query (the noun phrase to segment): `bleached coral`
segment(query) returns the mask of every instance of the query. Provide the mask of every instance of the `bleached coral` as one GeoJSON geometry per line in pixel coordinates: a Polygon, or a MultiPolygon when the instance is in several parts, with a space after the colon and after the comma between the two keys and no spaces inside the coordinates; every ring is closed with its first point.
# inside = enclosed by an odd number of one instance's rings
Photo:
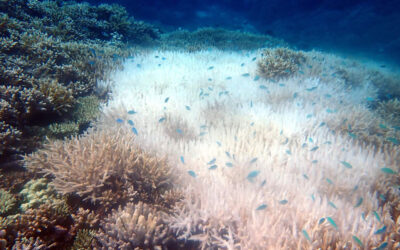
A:
{"type": "Polygon", "coordinates": [[[140,202],[137,204],[129,203],[122,209],[121,207],[115,211],[103,222],[101,232],[96,236],[102,245],[102,249],[148,249],[162,249],[162,246],[166,246],[172,239],[172,233],[165,221],[165,217],[166,215],[149,205],[140,202]]]}
{"type": "MultiPolygon", "coordinates": [[[[398,206],[396,192],[390,192],[391,198],[387,204],[379,197],[378,192],[395,187],[398,179],[400,152],[398,146],[376,145],[351,134],[343,133],[343,126],[358,131],[365,131],[368,136],[381,121],[368,107],[368,100],[376,98],[378,90],[364,78],[359,79],[363,83],[352,86],[341,77],[332,75],[336,69],[320,67],[318,62],[310,60],[309,70],[294,75],[278,82],[257,77],[257,62],[251,60],[261,52],[245,54],[216,51],[194,53],[156,52],[137,57],[134,62],[127,62],[124,70],[115,74],[111,100],[103,109],[104,115],[98,124],[116,129],[128,127],[135,128],[135,143],[145,150],[161,156],[168,156],[168,163],[181,178],[184,197],[180,205],[175,207],[175,214],[168,219],[169,224],[181,239],[199,241],[203,248],[217,247],[231,249],[269,249],[332,248],[358,247],[373,248],[386,243],[390,249],[399,240],[398,229],[399,214],[390,205],[398,206]]],[[[336,59],[326,54],[324,59],[329,66],[336,59]]]]}

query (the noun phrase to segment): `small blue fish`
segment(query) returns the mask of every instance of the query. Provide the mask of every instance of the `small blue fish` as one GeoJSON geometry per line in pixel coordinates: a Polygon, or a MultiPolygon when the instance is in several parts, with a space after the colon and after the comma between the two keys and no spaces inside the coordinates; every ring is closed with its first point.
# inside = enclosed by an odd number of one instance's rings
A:
{"type": "Polygon", "coordinates": [[[386,139],[396,145],[399,145],[400,144],[399,140],[395,139],[397,138],[391,137],[389,137],[386,139]]]}
{"type": "Polygon", "coordinates": [[[190,111],[191,110],[190,106],[185,106],[186,110],[190,111]]]}
{"type": "Polygon", "coordinates": [[[246,63],[241,63],[240,67],[241,66],[242,68],[245,64],[246,63]]]}
{"type": "Polygon", "coordinates": [[[89,48],[89,51],[95,56],[96,56],[96,52],[93,48],[89,48]]]}
{"type": "Polygon", "coordinates": [[[334,220],[330,217],[326,217],[327,221],[336,229],[338,229],[337,225],[334,220]]]}
{"type": "Polygon", "coordinates": [[[329,200],[328,205],[329,205],[334,208],[337,209],[336,205],[332,202],[330,201],[329,200]]]}
{"type": "Polygon", "coordinates": [[[314,115],[310,114],[309,114],[305,117],[308,119],[312,117],[314,115]]]}
{"type": "Polygon", "coordinates": [[[327,141],[323,144],[326,144],[331,145],[332,144],[331,141],[327,141]]]}
{"type": "Polygon", "coordinates": [[[225,153],[230,159],[231,157],[231,156],[229,152],[227,151],[225,153]]]}
{"type": "Polygon", "coordinates": [[[312,143],[313,143],[313,140],[310,136],[309,138],[309,142],[312,143]]]}
{"type": "Polygon", "coordinates": [[[311,242],[311,238],[310,237],[305,229],[303,229],[302,232],[306,239],[310,242],[311,242]]]}
{"type": "Polygon", "coordinates": [[[379,123],[379,127],[382,129],[387,129],[387,126],[386,125],[381,123],[380,125],[379,123]]]}
{"type": "Polygon", "coordinates": [[[227,79],[225,80],[231,80],[233,78],[229,76],[225,78],[227,79]]]}
{"type": "Polygon", "coordinates": [[[373,249],[376,250],[381,250],[385,249],[388,245],[388,243],[386,242],[384,242],[376,248],[373,249]]]}
{"type": "Polygon", "coordinates": [[[396,174],[396,172],[390,168],[383,167],[385,168],[381,168],[381,170],[383,173],[390,174],[396,174]]]}
{"type": "Polygon", "coordinates": [[[331,179],[327,178],[326,177],[326,181],[330,184],[333,185],[333,181],[331,179]]]}
{"type": "Polygon", "coordinates": [[[180,159],[183,164],[185,164],[184,157],[182,156],[180,156],[180,159]]]}
{"type": "Polygon", "coordinates": [[[267,205],[266,204],[262,204],[256,208],[257,212],[259,210],[263,210],[267,208],[267,205]]]}
{"type": "Polygon", "coordinates": [[[261,184],[260,183],[260,187],[262,187],[266,184],[266,180],[263,180],[261,184]]]}
{"type": "Polygon", "coordinates": [[[352,237],[355,242],[361,247],[363,247],[363,245],[360,239],[354,235],[352,237]]]}
{"type": "Polygon", "coordinates": [[[253,158],[250,162],[250,164],[255,163],[256,162],[258,158],[257,157],[253,158]]]}
{"type": "Polygon", "coordinates": [[[381,222],[381,220],[379,214],[375,211],[373,211],[374,216],[376,217],[379,222],[381,222]]]}
{"type": "Polygon", "coordinates": [[[176,129],[176,132],[179,134],[183,134],[183,131],[180,129],[176,129]]]}
{"type": "Polygon", "coordinates": [[[321,122],[319,126],[320,127],[324,126],[325,125],[327,124],[325,122],[321,122]]]}
{"type": "Polygon", "coordinates": [[[289,156],[290,155],[292,154],[290,150],[286,150],[286,152],[289,156]]]}
{"type": "Polygon", "coordinates": [[[123,123],[123,120],[119,118],[117,118],[116,121],[118,123],[123,123]]]}
{"type": "Polygon", "coordinates": [[[305,89],[310,92],[315,90],[318,88],[316,87],[313,87],[305,89]]]}
{"type": "Polygon", "coordinates": [[[136,135],[138,135],[137,129],[134,127],[132,127],[132,132],[136,135]]]}
{"type": "Polygon", "coordinates": [[[233,164],[230,162],[226,162],[226,166],[229,167],[233,167],[233,164]]]}
{"type": "Polygon", "coordinates": [[[256,170],[254,171],[252,171],[248,174],[247,179],[251,181],[256,177],[257,177],[260,172],[261,171],[256,170]]]}
{"type": "Polygon", "coordinates": [[[137,112],[133,110],[129,110],[128,113],[128,114],[132,115],[137,113],[137,112]]]}
{"type": "Polygon", "coordinates": [[[316,146],[314,147],[309,151],[315,151],[320,147],[316,146]]]}
{"type": "Polygon", "coordinates": [[[191,170],[190,171],[189,169],[188,174],[194,178],[197,176],[195,172],[191,170]]]}
{"type": "Polygon", "coordinates": [[[255,61],[256,59],[256,57],[254,57],[253,56],[252,61],[255,61]]]}
{"type": "Polygon", "coordinates": [[[254,122],[253,122],[249,124],[251,125],[249,126],[254,126],[254,122]]]}
{"type": "Polygon", "coordinates": [[[166,60],[166,58],[164,57],[162,57],[162,60],[166,60]]]}
{"type": "Polygon", "coordinates": [[[348,131],[348,135],[354,139],[356,139],[357,138],[356,134],[349,132],[348,131]]]}
{"type": "Polygon", "coordinates": [[[386,230],[387,227],[384,225],[383,227],[374,232],[375,236],[377,234],[383,234],[386,230]]]}
{"type": "Polygon", "coordinates": [[[362,202],[363,202],[363,198],[361,196],[358,201],[354,207],[356,208],[360,206],[361,206],[362,202]]]}
{"type": "Polygon", "coordinates": [[[286,85],[282,83],[279,84],[280,87],[284,87],[286,85]]]}
{"type": "Polygon", "coordinates": [[[128,124],[132,126],[134,126],[134,122],[132,120],[128,120],[128,124]]]}
{"type": "Polygon", "coordinates": [[[208,82],[209,80],[211,83],[212,79],[213,78],[208,78],[208,82]]]}
{"type": "Polygon", "coordinates": [[[299,71],[300,74],[304,74],[304,72],[300,70],[299,71]]]}
{"type": "Polygon", "coordinates": [[[311,196],[311,197],[313,201],[315,201],[315,197],[313,193],[311,196]]]}
{"type": "Polygon", "coordinates": [[[267,87],[264,85],[259,85],[259,88],[265,90],[267,90],[267,87]]]}
{"type": "Polygon", "coordinates": [[[199,135],[199,136],[203,136],[208,133],[205,132],[201,132],[199,135]]]}
{"type": "Polygon", "coordinates": [[[318,163],[318,160],[315,160],[311,161],[312,164],[314,164],[318,163]]]}
{"type": "Polygon", "coordinates": [[[335,113],[336,111],[337,110],[333,110],[328,108],[327,110],[326,108],[326,112],[329,113],[335,113]]]}
{"type": "Polygon", "coordinates": [[[209,68],[208,66],[208,70],[210,70],[214,69],[214,66],[210,66],[209,68]]]}
{"type": "Polygon", "coordinates": [[[249,77],[251,75],[249,73],[245,73],[240,76],[246,77],[249,77]]]}
{"type": "Polygon", "coordinates": [[[253,80],[254,81],[258,81],[260,78],[260,76],[256,75],[253,80]]]}
{"type": "Polygon", "coordinates": [[[303,177],[307,180],[309,180],[309,177],[305,174],[303,174],[303,177]]]}
{"type": "Polygon", "coordinates": [[[324,94],[325,98],[329,98],[333,97],[329,94],[325,94],[325,96],[324,94]]]}
{"type": "Polygon", "coordinates": [[[297,98],[298,97],[298,93],[296,91],[293,95],[293,98],[297,98]]]}
{"type": "Polygon", "coordinates": [[[210,170],[215,170],[217,167],[217,165],[213,165],[208,168],[210,170]]]}
{"type": "Polygon", "coordinates": [[[164,117],[163,117],[159,119],[159,123],[161,123],[167,119],[164,117]]]}
{"type": "Polygon", "coordinates": [[[169,97],[165,98],[164,102],[167,103],[169,101],[169,97]]]}
{"type": "Polygon", "coordinates": [[[217,145],[221,147],[222,144],[220,143],[222,142],[216,141],[217,145]]]}
{"type": "Polygon", "coordinates": [[[207,163],[209,165],[215,164],[214,163],[216,162],[216,158],[214,158],[207,163]]]}
{"type": "Polygon", "coordinates": [[[289,202],[285,199],[280,201],[279,200],[279,204],[284,205],[288,203],[289,202]]]}
{"type": "Polygon", "coordinates": [[[366,97],[366,100],[369,102],[373,102],[374,100],[374,98],[370,97],[366,97]]]}
{"type": "Polygon", "coordinates": [[[325,222],[325,218],[321,218],[318,223],[320,225],[325,222]]]}
{"type": "Polygon", "coordinates": [[[349,163],[345,161],[344,161],[339,162],[347,168],[350,169],[352,168],[352,165],[349,163]]]}
{"type": "Polygon", "coordinates": [[[136,64],[137,68],[141,68],[141,64],[137,64],[137,66],[136,64]]]}

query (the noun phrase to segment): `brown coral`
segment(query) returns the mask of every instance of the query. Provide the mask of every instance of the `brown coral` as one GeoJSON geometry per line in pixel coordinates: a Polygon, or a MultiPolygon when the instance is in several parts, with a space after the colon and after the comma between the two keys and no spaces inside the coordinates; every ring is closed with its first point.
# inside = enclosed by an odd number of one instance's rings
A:
{"type": "Polygon", "coordinates": [[[305,56],[300,52],[296,52],[287,48],[279,48],[275,49],[268,49],[264,50],[262,54],[262,58],[257,62],[258,68],[258,72],[262,77],[276,79],[287,77],[294,74],[298,69],[300,64],[305,60],[305,56]]]}
{"type": "Polygon", "coordinates": [[[134,135],[126,131],[98,130],[83,136],[70,139],[63,142],[57,141],[52,141],[45,145],[45,148],[25,158],[28,169],[35,172],[42,172],[53,177],[52,185],[62,194],[75,193],[85,199],[89,199],[93,202],[98,202],[112,206],[118,202],[141,200],[150,203],[159,203],[162,199],[161,195],[171,187],[171,174],[166,162],[144,152],[133,143],[134,135]]]}
{"type": "Polygon", "coordinates": [[[120,208],[112,213],[109,217],[104,220],[101,232],[96,236],[102,245],[102,249],[141,249],[146,248],[153,249],[157,248],[160,249],[170,243],[173,239],[171,231],[164,221],[165,214],[156,210],[155,208],[149,205],[139,202],[138,204],[128,203],[125,208],[120,208]]]}

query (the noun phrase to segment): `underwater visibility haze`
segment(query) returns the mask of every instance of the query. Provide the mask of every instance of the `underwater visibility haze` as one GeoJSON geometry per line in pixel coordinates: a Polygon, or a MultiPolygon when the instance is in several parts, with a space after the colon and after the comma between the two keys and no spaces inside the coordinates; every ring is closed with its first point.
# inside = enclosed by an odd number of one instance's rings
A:
{"type": "Polygon", "coordinates": [[[400,39],[400,1],[226,1],[114,1],[0,0],[0,240],[0,249],[400,249],[400,39]]]}

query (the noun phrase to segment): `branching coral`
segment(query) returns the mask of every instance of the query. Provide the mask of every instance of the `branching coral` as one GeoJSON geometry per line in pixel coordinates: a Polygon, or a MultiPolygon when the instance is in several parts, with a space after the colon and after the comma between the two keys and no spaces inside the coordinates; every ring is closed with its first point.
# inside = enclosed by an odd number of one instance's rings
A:
{"type": "Polygon", "coordinates": [[[8,215],[11,211],[11,210],[15,209],[17,201],[14,195],[13,195],[7,191],[2,189],[0,189],[0,216],[4,216],[8,215]]]}
{"type": "Polygon", "coordinates": [[[300,52],[296,52],[287,48],[279,48],[275,49],[267,49],[263,51],[262,58],[257,62],[258,68],[258,73],[262,76],[266,78],[270,78],[274,79],[287,77],[294,74],[299,68],[299,65],[305,60],[305,56],[300,52]]]}
{"type": "Polygon", "coordinates": [[[100,202],[106,207],[114,206],[118,202],[141,200],[151,203],[157,203],[162,201],[161,195],[169,189],[172,181],[170,170],[165,161],[147,154],[133,144],[134,136],[132,132],[128,134],[122,130],[115,131],[107,130],[93,130],[90,134],[80,137],[76,137],[63,142],[51,141],[44,148],[33,154],[26,157],[25,161],[29,170],[36,172],[42,172],[54,178],[52,185],[60,192],[64,194],[75,193],[85,199],[89,199],[93,202],[100,202]]]}
{"type": "Polygon", "coordinates": [[[168,245],[173,238],[172,233],[167,224],[165,223],[164,218],[166,215],[158,211],[152,206],[139,202],[138,204],[128,203],[124,208],[120,208],[112,213],[109,217],[105,219],[102,225],[102,229],[97,236],[98,240],[102,245],[102,249],[154,249],[159,249],[168,245]]]}

